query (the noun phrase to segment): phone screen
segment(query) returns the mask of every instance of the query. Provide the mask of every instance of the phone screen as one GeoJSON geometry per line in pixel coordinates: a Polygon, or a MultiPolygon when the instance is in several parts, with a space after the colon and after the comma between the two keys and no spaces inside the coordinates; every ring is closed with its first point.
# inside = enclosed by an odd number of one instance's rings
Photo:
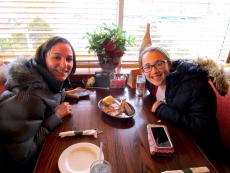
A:
{"type": "Polygon", "coordinates": [[[88,90],[84,90],[82,91],[74,94],[77,96],[80,97],[88,96],[89,95],[89,91],[88,90]]]}
{"type": "Polygon", "coordinates": [[[162,147],[171,147],[171,145],[166,133],[163,127],[151,127],[152,132],[157,146],[162,147]]]}

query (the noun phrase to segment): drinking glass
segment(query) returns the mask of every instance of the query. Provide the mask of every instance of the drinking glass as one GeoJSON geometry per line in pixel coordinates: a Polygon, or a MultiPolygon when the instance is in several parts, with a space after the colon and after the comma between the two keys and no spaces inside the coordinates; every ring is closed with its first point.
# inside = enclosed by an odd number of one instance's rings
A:
{"type": "Polygon", "coordinates": [[[138,76],[137,74],[136,81],[136,94],[139,96],[143,96],[143,95],[145,91],[145,78],[143,74],[139,74],[138,76]]]}
{"type": "Polygon", "coordinates": [[[112,173],[112,170],[111,165],[108,161],[104,160],[96,160],[98,161],[94,161],[90,167],[90,173],[112,173]]]}

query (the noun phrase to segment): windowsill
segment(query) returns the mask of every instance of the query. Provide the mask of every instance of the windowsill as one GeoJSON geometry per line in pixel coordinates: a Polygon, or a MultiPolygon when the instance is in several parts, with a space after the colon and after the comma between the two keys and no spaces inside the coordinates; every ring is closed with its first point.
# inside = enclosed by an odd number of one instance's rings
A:
{"type": "MultiPolygon", "coordinates": [[[[92,75],[96,73],[94,72],[100,72],[103,70],[99,67],[85,67],[83,68],[77,68],[74,75],[92,75]]],[[[130,67],[122,67],[118,69],[116,69],[116,73],[123,74],[129,74],[130,70],[138,68],[137,66],[134,66],[130,67]]]]}
{"type": "MultiPolygon", "coordinates": [[[[74,75],[71,77],[71,81],[74,82],[79,82],[83,80],[87,79],[95,74],[95,72],[101,72],[102,70],[101,68],[97,67],[90,67],[88,68],[77,68],[74,75]]],[[[132,66],[134,67],[122,67],[117,70],[116,69],[116,73],[121,74],[129,74],[132,69],[136,69],[139,67],[135,66],[132,66]]]]}

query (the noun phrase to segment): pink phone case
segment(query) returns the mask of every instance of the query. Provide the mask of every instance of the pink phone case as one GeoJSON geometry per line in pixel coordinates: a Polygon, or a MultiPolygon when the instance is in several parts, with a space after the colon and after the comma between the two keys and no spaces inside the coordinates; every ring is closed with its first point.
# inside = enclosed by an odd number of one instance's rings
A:
{"type": "Polygon", "coordinates": [[[163,155],[168,156],[172,155],[172,154],[174,151],[173,145],[172,143],[168,132],[166,126],[163,125],[149,124],[148,123],[147,128],[148,138],[150,150],[151,155],[163,155]],[[157,146],[154,136],[155,135],[151,132],[153,131],[150,129],[155,127],[160,127],[164,128],[164,130],[167,136],[168,140],[170,144],[170,146],[165,147],[161,147],[157,146]]]}

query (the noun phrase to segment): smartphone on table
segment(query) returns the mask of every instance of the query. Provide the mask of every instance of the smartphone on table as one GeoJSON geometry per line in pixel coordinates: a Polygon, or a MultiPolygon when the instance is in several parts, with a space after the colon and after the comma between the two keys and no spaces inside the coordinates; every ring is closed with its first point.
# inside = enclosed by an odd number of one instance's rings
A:
{"type": "Polygon", "coordinates": [[[170,156],[174,151],[173,145],[170,138],[169,134],[165,125],[149,124],[147,126],[148,140],[150,149],[150,153],[153,155],[163,155],[170,156]]]}
{"type": "Polygon", "coordinates": [[[90,92],[89,90],[84,90],[82,91],[74,94],[77,95],[75,96],[82,97],[89,96],[90,92]]]}

